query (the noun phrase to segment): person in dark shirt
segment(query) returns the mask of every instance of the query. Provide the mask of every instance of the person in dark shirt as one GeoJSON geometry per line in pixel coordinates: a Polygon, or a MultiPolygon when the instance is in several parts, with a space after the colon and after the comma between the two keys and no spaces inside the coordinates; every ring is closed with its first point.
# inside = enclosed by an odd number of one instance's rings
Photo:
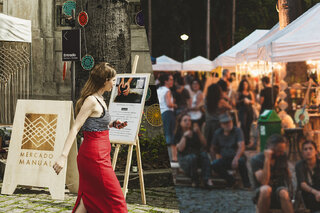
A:
{"type": "Polygon", "coordinates": [[[302,195],[306,208],[311,210],[311,212],[320,211],[320,161],[317,157],[317,147],[315,142],[307,140],[302,145],[302,151],[303,159],[296,164],[295,169],[297,180],[297,184],[298,188],[302,190],[302,195]]]}
{"type": "Polygon", "coordinates": [[[251,165],[256,189],[256,193],[253,199],[254,203],[257,204],[257,208],[259,213],[265,213],[269,212],[269,209],[277,209],[281,208],[283,212],[290,213],[294,213],[293,208],[290,197],[289,189],[291,185],[291,175],[288,166],[288,162],[287,157],[285,153],[286,148],[286,144],[285,140],[281,135],[277,134],[273,134],[268,138],[267,143],[267,149],[255,156],[251,160],[251,165]]]}
{"type": "Polygon", "coordinates": [[[176,117],[177,116],[184,112],[186,112],[191,105],[191,97],[188,90],[184,88],[184,82],[182,78],[179,78],[175,83],[175,91],[173,92],[173,96],[177,105],[177,107],[175,110],[176,117]]]}
{"type": "Polygon", "coordinates": [[[233,122],[231,116],[227,113],[219,115],[220,126],[222,127],[216,130],[212,139],[210,152],[214,152],[210,155],[215,156],[219,153],[222,157],[213,161],[211,166],[213,170],[224,178],[227,182],[228,186],[233,186],[235,182],[234,177],[228,173],[227,169],[239,169],[240,174],[243,182],[244,187],[250,188],[250,182],[248,177],[248,173],[246,165],[246,158],[244,154],[245,146],[242,132],[240,128],[233,126],[233,122]]]}
{"type": "Polygon", "coordinates": [[[220,79],[217,83],[221,88],[222,90],[225,94],[226,96],[227,94],[229,84],[230,72],[228,69],[224,69],[222,72],[222,78],[220,78],[220,79]]]}
{"type": "Polygon", "coordinates": [[[205,121],[204,134],[208,142],[207,147],[207,151],[209,151],[213,135],[213,134],[216,130],[220,128],[219,115],[224,113],[230,110],[232,110],[232,106],[223,98],[223,93],[219,85],[217,84],[213,84],[208,87],[207,92],[205,99],[205,121]]]}
{"type": "Polygon", "coordinates": [[[200,130],[199,126],[195,122],[192,127],[190,115],[183,113],[178,116],[176,129],[175,136],[175,140],[176,147],[178,151],[178,161],[180,166],[186,175],[190,177],[192,181],[192,185],[195,186],[198,184],[198,178],[197,169],[199,166],[201,167],[203,183],[208,188],[212,188],[212,183],[210,177],[210,161],[206,152],[203,151],[206,144],[206,140],[200,130]]]}
{"type": "Polygon", "coordinates": [[[260,114],[261,114],[267,109],[273,109],[278,94],[278,90],[276,86],[272,87],[271,86],[269,77],[266,76],[261,79],[264,89],[261,90],[260,95],[260,101],[261,107],[260,114]]]}
{"type": "Polygon", "coordinates": [[[247,79],[243,79],[240,83],[238,88],[237,101],[238,116],[241,123],[241,128],[244,134],[244,137],[245,145],[254,146],[250,142],[250,131],[253,120],[253,110],[252,106],[255,102],[254,94],[252,93],[250,89],[250,85],[247,79]]]}

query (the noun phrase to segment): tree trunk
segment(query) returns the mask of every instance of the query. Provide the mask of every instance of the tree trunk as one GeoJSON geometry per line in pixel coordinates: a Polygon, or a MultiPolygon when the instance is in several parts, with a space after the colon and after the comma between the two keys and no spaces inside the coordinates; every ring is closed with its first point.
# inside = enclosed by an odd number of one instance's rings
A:
{"type": "MultiPolygon", "coordinates": [[[[302,14],[301,1],[302,0],[278,0],[279,16],[279,21],[280,29],[282,29],[302,14]]],[[[286,64],[286,75],[284,79],[290,86],[294,83],[299,82],[303,82],[307,81],[307,67],[305,62],[292,62],[286,64]]]]}
{"type": "MultiPolygon", "coordinates": [[[[112,67],[116,69],[117,73],[127,73],[131,72],[131,50],[130,29],[130,25],[128,7],[128,2],[125,0],[80,0],[82,1],[77,1],[76,16],[83,10],[88,14],[88,24],[83,28],[76,22],[76,28],[81,28],[81,47],[82,57],[87,54],[93,56],[96,64],[100,62],[108,62],[112,67]]],[[[83,70],[79,61],[76,65],[76,97],[79,97],[80,91],[88,77],[89,71],[83,70]]]]}
{"type": "Polygon", "coordinates": [[[281,30],[287,26],[290,22],[290,18],[289,14],[290,12],[289,5],[289,1],[291,0],[278,0],[279,17],[279,26],[280,30],[281,30]]]}

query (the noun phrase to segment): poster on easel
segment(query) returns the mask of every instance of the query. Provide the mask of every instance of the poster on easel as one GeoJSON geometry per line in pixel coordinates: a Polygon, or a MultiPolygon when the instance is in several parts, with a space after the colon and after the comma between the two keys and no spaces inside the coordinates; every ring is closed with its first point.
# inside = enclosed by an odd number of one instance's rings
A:
{"type": "Polygon", "coordinates": [[[127,122],[127,126],[121,130],[113,128],[110,129],[110,141],[125,144],[136,144],[136,138],[139,131],[141,120],[148,89],[150,74],[116,74],[116,84],[113,89],[112,92],[109,105],[109,111],[112,119],[116,119],[127,122]]]}

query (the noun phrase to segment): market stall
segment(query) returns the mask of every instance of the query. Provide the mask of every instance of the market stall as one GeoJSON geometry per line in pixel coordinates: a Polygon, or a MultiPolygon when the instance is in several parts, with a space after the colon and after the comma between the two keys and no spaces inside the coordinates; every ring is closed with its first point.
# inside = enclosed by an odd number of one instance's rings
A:
{"type": "Polygon", "coordinates": [[[214,68],[218,67],[222,67],[234,70],[237,64],[236,59],[236,54],[246,48],[253,44],[268,32],[268,30],[255,30],[255,31],[226,51],[218,56],[217,58],[213,60],[213,66],[214,68]]]}
{"type": "Polygon", "coordinates": [[[0,13],[0,101],[0,124],[12,124],[17,99],[27,99],[29,98],[31,83],[31,21],[10,16],[0,13]]]}
{"type": "Polygon", "coordinates": [[[320,39],[319,35],[320,29],[320,3],[318,3],[286,27],[280,31],[279,31],[263,42],[258,45],[258,59],[271,62],[292,62],[314,60],[320,60],[320,39]]]}
{"type": "Polygon", "coordinates": [[[265,34],[259,39],[251,45],[248,47],[236,53],[236,63],[239,64],[246,62],[248,63],[253,62],[257,63],[258,61],[258,45],[265,41],[279,31],[279,23],[273,27],[265,34]]]}
{"type": "Polygon", "coordinates": [[[208,60],[208,59],[201,56],[198,56],[182,63],[182,70],[187,71],[212,71],[214,67],[212,61],[208,60]]]}
{"type": "Polygon", "coordinates": [[[320,145],[319,121],[320,117],[319,111],[320,99],[319,76],[320,72],[319,67],[320,61],[320,40],[319,36],[320,31],[319,27],[320,23],[320,4],[318,3],[298,18],[283,29],[275,33],[263,42],[258,44],[258,58],[272,64],[273,68],[275,63],[300,62],[307,61],[307,66],[308,78],[314,80],[306,82],[306,79],[301,79],[302,83],[295,83],[291,85],[286,85],[286,82],[282,80],[281,73],[285,73],[284,67],[280,72],[280,98],[279,106],[282,111],[279,114],[282,118],[285,114],[285,110],[292,116],[295,121],[295,126],[298,128],[302,128],[306,131],[304,137],[315,140],[320,145]]]}
{"type": "Polygon", "coordinates": [[[183,65],[179,62],[165,55],[163,55],[161,56],[156,58],[156,64],[153,64],[152,67],[153,71],[176,71],[181,70],[182,66],[183,65]]]}

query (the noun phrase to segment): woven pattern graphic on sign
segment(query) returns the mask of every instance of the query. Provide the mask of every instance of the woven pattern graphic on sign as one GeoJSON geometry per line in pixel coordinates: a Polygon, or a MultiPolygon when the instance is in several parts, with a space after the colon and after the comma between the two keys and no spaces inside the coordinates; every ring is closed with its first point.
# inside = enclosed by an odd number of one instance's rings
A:
{"type": "Polygon", "coordinates": [[[56,136],[57,120],[57,114],[38,114],[28,113],[25,115],[24,130],[21,149],[43,150],[48,151],[54,151],[54,144],[56,136]]]}

